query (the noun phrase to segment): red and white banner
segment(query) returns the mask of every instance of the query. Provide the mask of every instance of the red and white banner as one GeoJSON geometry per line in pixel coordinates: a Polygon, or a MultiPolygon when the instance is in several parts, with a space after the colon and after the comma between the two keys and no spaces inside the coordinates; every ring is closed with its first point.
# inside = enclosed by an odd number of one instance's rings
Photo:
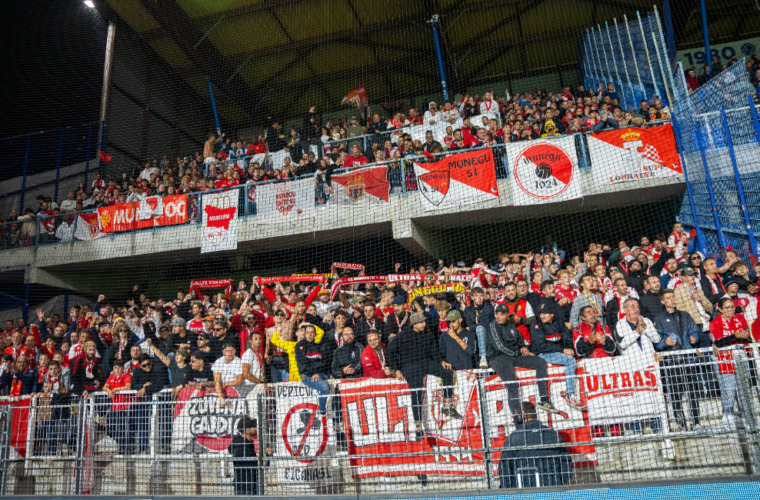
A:
{"type": "Polygon", "coordinates": [[[75,238],[79,240],[92,240],[105,236],[101,230],[100,221],[98,214],[99,213],[92,212],[88,213],[79,213],[76,228],[74,234],[75,238]]]}
{"type": "Polygon", "coordinates": [[[188,199],[186,194],[161,197],[149,197],[141,201],[98,208],[98,216],[100,223],[100,231],[105,232],[132,231],[132,230],[187,223],[188,217],[188,199]]]}
{"type": "Polygon", "coordinates": [[[257,277],[257,285],[263,285],[271,283],[288,282],[306,282],[315,281],[321,283],[326,283],[326,277],[321,274],[315,274],[311,275],[284,276],[264,277],[257,277]]]}
{"type": "Polygon", "coordinates": [[[417,180],[419,191],[423,199],[423,207],[428,211],[455,207],[499,198],[499,193],[496,178],[494,156],[490,148],[447,156],[438,162],[422,164],[414,163],[414,169],[417,180]]]}
{"type": "Polygon", "coordinates": [[[592,425],[599,425],[634,422],[657,417],[667,418],[658,370],[654,365],[654,360],[650,363],[636,356],[625,357],[590,359],[583,361],[582,368],[578,370],[581,389],[588,404],[588,417],[592,425]]]}
{"type": "Polygon", "coordinates": [[[276,223],[287,222],[297,219],[310,218],[314,216],[315,204],[315,184],[312,178],[294,181],[290,181],[273,184],[267,184],[257,187],[257,210],[256,223],[276,223]]]}
{"type": "MultiPolygon", "coordinates": [[[[562,396],[566,394],[566,386],[564,374],[564,367],[548,365],[548,391],[550,399],[559,412],[555,414],[539,411],[538,415],[541,422],[555,429],[566,444],[577,466],[597,463],[594,445],[584,445],[572,446],[572,443],[590,442],[592,438],[588,417],[584,411],[570,406],[562,396]]],[[[502,448],[510,434],[515,430],[514,417],[509,410],[507,388],[498,375],[494,374],[484,380],[485,399],[490,403],[486,406],[490,432],[489,436],[491,448],[502,448]]],[[[519,400],[537,402],[541,399],[535,381],[535,371],[516,367],[516,373],[519,383],[519,400]]],[[[501,451],[495,451],[493,460],[495,472],[498,465],[501,451]]]]}
{"type": "Polygon", "coordinates": [[[368,106],[368,102],[365,84],[362,82],[356,87],[350,90],[344,97],[341,104],[349,104],[355,106],[360,109],[364,108],[368,106]]]}
{"type": "Polygon", "coordinates": [[[575,139],[572,135],[550,140],[539,140],[505,144],[512,180],[513,205],[518,206],[565,201],[581,197],[582,193],[581,181],[578,177],[578,161],[575,148],[575,139]]]}
{"type": "Polygon", "coordinates": [[[336,269],[359,270],[364,271],[365,267],[365,264],[346,263],[338,262],[334,262],[330,268],[336,269]]]}
{"type": "Polygon", "coordinates": [[[203,296],[200,292],[200,290],[211,289],[226,288],[225,292],[225,296],[230,297],[232,290],[232,280],[228,277],[223,279],[193,280],[191,283],[188,294],[195,291],[199,300],[203,300],[203,296]]]}
{"type": "Polygon", "coordinates": [[[668,177],[682,175],[683,171],[673,132],[672,123],[649,128],[626,128],[588,135],[588,144],[593,173],[596,186],[602,188],[613,183],[637,181],[645,179],[668,177]]]}
{"type": "Polygon", "coordinates": [[[238,232],[237,218],[238,214],[238,200],[239,194],[237,190],[231,190],[202,195],[203,210],[202,216],[201,253],[229,250],[237,250],[238,232]]]}
{"type": "Polygon", "coordinates": [[[411,394],[408,384],[392,379],[381,380],[365,378],[354,381],[342,381],[340,387],[345,431],[348,441],[348,451],[354,479],[383,476],[438,475],[484,475],[483,454],[472,452],[483,447],[479,400],[476,377],[472,372],[458,371],[452,399],[463,420],[441,418],[443,392],[436,377],[428,377],[423,406],[423,440],[417,441],[411,394]]]}
{"type": "Polygon", "coordinates": [[[246,416],[258,416],[258,407],[257,398],[263,391],[263,387],[256,385],[244,385],[236,387],[226,387],[223,392],[230,406],[224,407],[220,406],[221,402],[213,387],[205,388],[185,387],[179,393],[174,407],[171,446],[173,453],[182,454],[215,453],[226,453],[232,439],[237,433],[237,427],[239,420],[246,416]]]}
{"type": "Polygon", "coordinates": [[[332,176],[333,193],[329,199],[328,204],[355,207],[359,206],[380,205],[389,201],[390,184],[387,178],[387,166],[376,166],[378,167],[363,168],[348,173],[332,176]]]}
{"type": "Polygon", "coordinates": [[[338,278],[334,281],[331,287],[331,300],[334,300],[341,286],[348,285],[375,283],[384,283],[388,280],[388,276],[379,275],[377,276],[362,276],[338,278]]]}

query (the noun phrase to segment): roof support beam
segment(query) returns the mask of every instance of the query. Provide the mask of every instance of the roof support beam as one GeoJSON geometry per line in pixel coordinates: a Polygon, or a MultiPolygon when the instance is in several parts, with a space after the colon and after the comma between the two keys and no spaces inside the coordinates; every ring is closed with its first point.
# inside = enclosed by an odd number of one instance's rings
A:
{"type": "Polygon", "coordinates": [[[139,0],[145,8],[161,26],[163,30],[182,50],[200,72],[210,75],[213,83],[220,90],[220,94],[229,98],[249,115],[255,123],[263,123],[271,111],[263,100],[261,95],[251,94],[249,88],[239,75],[228,81],[229,75],[234,72],[234,68],[229,67],[224,56],[218,51],[203,33],[199,31],[184,10],[173,2],[156,2],[152,0],[139,0]]]}

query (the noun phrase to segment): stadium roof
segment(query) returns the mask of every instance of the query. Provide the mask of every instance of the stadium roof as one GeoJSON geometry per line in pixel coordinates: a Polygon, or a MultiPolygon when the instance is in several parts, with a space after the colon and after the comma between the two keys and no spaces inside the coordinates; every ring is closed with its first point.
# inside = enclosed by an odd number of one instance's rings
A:
{"type": "MultiPolygon", "coordinates": [[[[432,14],[439,14],[447,79],[453,92],[461,92],[474,84],[507,80],[577,68],[577,38],[587,27],[653,9],[653,0],[449,0],[108,0],[98,0],[110,19],[120,18],[204,98],[209,93],[204,75],[209,75],[219,93],[217,97],[223,121],[238,124],[265,124],[268,117],[282,118],[300,115],[314,103],[323,110],[339,108],[342,97],[360,82],[365,82],[370,104],[441,91],[431,29],[428,22],[432,14]]],[[[735,34],[743,16],[732,16],[733,24],[719,22],[715,29],[735,34]]],[[[692,15],[681,28],[685,38],[692,38],[692,15]]],[[[731,13],[730,3],[747,3],[730,0],[721,3],[720,12],[731,13]]]]}

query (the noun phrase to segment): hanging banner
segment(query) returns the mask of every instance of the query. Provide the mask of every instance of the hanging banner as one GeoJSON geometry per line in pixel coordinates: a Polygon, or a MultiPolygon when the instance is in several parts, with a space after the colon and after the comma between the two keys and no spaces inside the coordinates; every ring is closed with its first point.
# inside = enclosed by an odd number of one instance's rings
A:
{"type": "Polygon", "coordinates": [[[507,143],[506,148],[507,156],[511,165],[513,202],[514,206],[521,206],[570,200],[582,196],[581,183],[577,173],[578,163],[575,147],[575,137],[568,136],[549,141],[541,140],[513,143],[507,143]]]}
{"type": "Polygon", "coordinates": [[[647,179],[682,175],[683,171],[674,136],[672,125],[670,123],[650,128],[628,128],[602,132],[588,136],[588,146],[596,188],[602,188],[613,183],[637,181],[647,179]]]}
{"type": "Polygon", "coordinates": [[[315,194],[315,184],[313,178],[301,180],[262,185],[257,187],[257,213],[256,222],[261,223],[279,223],[299,219],[310,218],[314,216],[315,194]]]}
{"type": "Polygon", "coordinates": [[[237,250],[238,230],[237,220],[238,210],[238,190],[232,190],[202,195],[203,210],[202,216],[201,253],[229,250],[237,250]]]}
{"type": "Polygon", "coordinates": [[[97,211],[100,224],[100,231],[109,232],[128,231],[147,228],[181,224],[188,222],[188,199],[186,194],[161,197],[149,197],[139,202],[126,203],[105,207],[99,207],[97,211]]]}
{"type": "MultiPolygon", "coordinates": [[[[568,450],[572,455],[576,466],[593,465],[597,462],[594,445],[583,445],[573,446],[572,443],[590,442],[592,438],[588,417],[583,410],[571,407],[562,396],[566,393],[566,386],[563,366],[548,365],[548,392],[550,400],[559,411],[558,413],[538,412],[538,417],[541,422],[557,431],[564,442],[568,444],[568,450]]],[[[508,404],[508,395],[506,386],[499,376],[495,374],[484,379],[485,400],[489,402],[484,409],[488,417],[490,446],[494,449],[493,456],[494,472],[496,473],[501,453],[499,449],[503,447],[510,434],[515,430],[514,415],[511,414],[508,404]]],[[[519,401],[539,401],[540,397],[535,380],[535,371],[516,367],[515,371],[519,383],[519,401]]],[[[578,364],[586,363],[586,359],[578,364]]]]}
{"type": "Polygon", "coordinates": [[[325,415],[319,415],[318,392],[301,384],[287,383],[271,384],[276,400],[276,431],[277,439],[275,451],[275,457],[288,457],[297,459],[278,462],[277,471],[278,483],[291,489],[310,490],[317,489],[320,485],[329,484],[337,488],[342,480],[342,473],[338,461],[334,458],[336,453],[335,435],[331,410],[325,415]]]}
{"type": "MultiPolygon", "coordinates": [[[[31,400],[31,395],[19,398],[15,398],[11,400],[4,400],[0,401],[0,406],[12,406],[12,419],[10,427],[10,434],[8,437],[8,443],[12,452],[17,453],[20,457],[25,458],[27,454],[28,442],[27,444],[29,418],[30,414],[31,400]]],[[[11,453],[9,458],[13,460],[19,458],[11,453]]],[[[33,453],[31,446],[29,454],[33,453]]]]}
{"type": "Polygon", "coordinates": [[[76,228],[74,234],[75,238],[79,240],[93,240],[104,236],[101,231],[100,222],[98,214],[94,212],[84,213],[80,212],[77,216],[78,218],[76,228]]]}
{"type": "Polygon", "coordinates": [[[328,204],[354,207],[359,206],[379,205],[389,202],[390,185],[387,176],[387,166],[376,166],[378,167],[363,168],[348,173],[332,176],[333,193],[329,199],[328,204]]]}
{"type": "Polygon", "coordinates": [[[368,102],[365,84],[362,82],[356,87],[351,89],[344,97],[341,104],[347,104],[355,106],[360,109],[368,107],[368,102]]]}
{"type": "Polygon", "coordinates": [[[223,406],[213,387],[205,388],[185,387],[179,393],[174,407],[171,446],[172,453],[178,454],[218,453],[226,454],[233,437],[237,434],[237,427],[239,420],[246,416],[253,417],[258,416],[258,396],[264,390],[262,385],[243,385],[235,387],[226,387],[223,392],[229,406],[223,406]]]}
{"type": "Polygon", "coordinates": [[[582,367],[578,372],[581,387],[588,405],[588,415],[591,425],[636,422],[658,417],[667,418],[658,372],[654,364],[635,356],[589,359],[583,361],[582,367]]]}
{"type": "Polygon", "coordinates": [[[407,383],[391,379],[360,379],[356,381],[341,381],[340,388],[343,416],[353,479],[386,476],[447,475],[471,476],[484,475],[483,454],[475,451],[483,448],[477,380],[475,374],[467,371],[460,371],[456,374],[452,401],[463,418],[459,420],[446,418],[441,415],[443,404],[443,390],[436,377],[427,377],[422,414],[423,440],[417,439],[413,414],[411,393],[407,383]]]}
{"type": "Polygon", "coordinates": [[[469,204],[495,199],[499,197],[493,153],[490,148],[447,156],[438,162],[422,164],[414,163],[414,169],[422,199],[422,205],[427,211],[445,208],[453,208],[469,204]]]}

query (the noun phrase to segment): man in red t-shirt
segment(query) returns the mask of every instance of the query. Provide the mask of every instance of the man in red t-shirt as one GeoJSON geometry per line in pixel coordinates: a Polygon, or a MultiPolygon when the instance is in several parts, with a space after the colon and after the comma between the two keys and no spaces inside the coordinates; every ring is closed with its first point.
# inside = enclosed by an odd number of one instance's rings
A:
{"type": "Polygon", "coordinates": [[[362,165],[368,164],[369,160],[362,154],[358,145],[354,144],[352,147],[352,154],[346,157],[346,159],[344,163],[344,167],[352,168],[356,168],[362,165]]]}
{"type": "Polygon", "coordinates": [[[124,362],[120,360],[114,360],[112,367],[112,371],[103,388],[107,393],[112,402],[110,410],[106,416],[106,428],[108,435],[117,442],[119,449],[119,454],[126,454],[131,440],[130,435],[130,410],[135,400],[133,396],[122,393],[131,389],[131,374],[125,372],[124,366],[124,362]]]}

